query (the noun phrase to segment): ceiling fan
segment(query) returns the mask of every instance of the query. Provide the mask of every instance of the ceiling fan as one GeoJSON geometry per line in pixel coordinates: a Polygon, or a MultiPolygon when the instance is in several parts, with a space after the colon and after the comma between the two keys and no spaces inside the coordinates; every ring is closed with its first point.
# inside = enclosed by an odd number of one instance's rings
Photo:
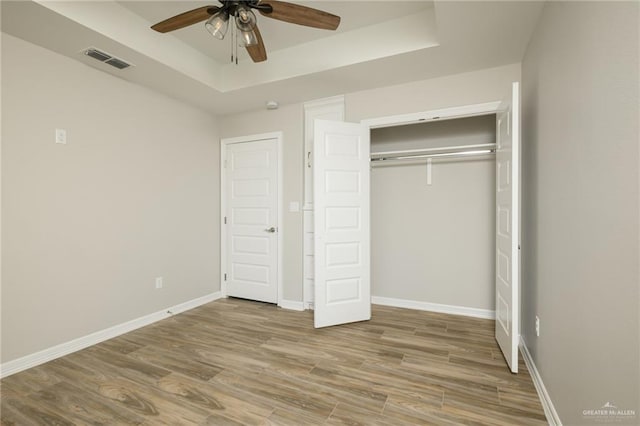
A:
{"type": "MultiPolygon", "coordinates": [[[[155,24],[150,28],[161,33],[165,33],[186,27],[206,20],[205,27],[215,37],[222,40],[227,32],[230,18],[234,18],[235,26],[231,37],[239,37],[240,44],[245,47],[254,62],[261,62],[267,59],[266,51],[262,37],[258,29],[256,17],[252,9],[256,10],[263,16],[282,21],[321,29],[336,30],[340,22],[340,17],[317,9],[282,1],[270,0],[219,0],[222,6],[209,5],[185,12],[155,24]]],[[[233,43],[234,49],[237,43],[233,43]]]]}

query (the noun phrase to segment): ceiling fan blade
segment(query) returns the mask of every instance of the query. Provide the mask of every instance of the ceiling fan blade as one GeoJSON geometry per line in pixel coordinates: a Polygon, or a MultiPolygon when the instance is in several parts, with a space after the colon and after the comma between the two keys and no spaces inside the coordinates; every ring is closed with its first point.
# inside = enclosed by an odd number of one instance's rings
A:
{"type": "Polygon", "coordinates": [[[165,33],[186,27],[191,25],[208,19],[209,17],[217,12],[219,8],[215,6],[206,6],[185,12],[167,19],[152,26],[152,29],[161,33],[165,33]]]}
{"type": "Polygon", "coordinates": [[[250,56],[254,62],[262,62],[267,59],[267,55],[263,40],[257,26],[253,30],[258,40],[258,45],[247,46],[246,48],[250,56]]]}
{"type": "Polygon", "coordinates": [[[265,0],[260,3],[260,6],[271,5],[271,11],[267,8],[258,8],[259,12],[264,16],[287,22],[321,29],[336,30],[340,23],[340,17],[326,12],[308,7],[286,2],[273,0],[265,0]]]}

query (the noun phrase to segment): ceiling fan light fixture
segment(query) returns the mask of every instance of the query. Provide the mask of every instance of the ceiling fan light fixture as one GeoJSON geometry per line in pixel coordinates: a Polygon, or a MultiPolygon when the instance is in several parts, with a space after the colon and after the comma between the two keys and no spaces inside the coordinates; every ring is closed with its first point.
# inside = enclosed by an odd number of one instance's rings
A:
{"type": "Polygon", "coordinates": [[[239,30],[243,32],[246,32],[255,28],[257,20],[255,14],[248,8],[244,6],[239,6],[236,13],[236,25],[239,30]]]}
{"type": "Polygon", "coordinates": [[[258,44],[258,38],[254,30],[257,22],[255,14],[246,6],[239,6],[236,12],[236,19],[235,19],[237,28],[240,32],[240,44],[245,47],[250,46],[254,46],[258,44]]]}
{"type": "Polygon", "coordinates": [[[241,46],[245,47],[250,46],[254,46],[258,44],[258,39],[256,34],[255,31],[251,30],[249,31],[241,31],[240,34],[241,34],[240,41],[241,46]]]}
{"type": "Polygon", "coordinates": [[[227,32],[228,28],[229,20],[229,16],[227,12],[222,10],[211,16],[205,23],[205,27],[210,34],[219,39],[223,40],[227,32]]]}

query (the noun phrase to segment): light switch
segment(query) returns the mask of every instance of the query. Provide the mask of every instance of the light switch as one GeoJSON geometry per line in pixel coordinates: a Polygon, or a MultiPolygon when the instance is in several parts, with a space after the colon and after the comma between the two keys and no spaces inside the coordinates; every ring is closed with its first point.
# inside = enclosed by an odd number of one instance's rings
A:
{"type": "Polygon", "coordinates": [[[300,206],[299,202],[295,201],[289,203],[289,211],[292,212],[299,212],[300,210],[300,206]]]}
{"type": "Polygon", "coordinates": [[[66,144],[66,130],[64,129],[55,129],[55,143],[58,144],[66,144]]]}

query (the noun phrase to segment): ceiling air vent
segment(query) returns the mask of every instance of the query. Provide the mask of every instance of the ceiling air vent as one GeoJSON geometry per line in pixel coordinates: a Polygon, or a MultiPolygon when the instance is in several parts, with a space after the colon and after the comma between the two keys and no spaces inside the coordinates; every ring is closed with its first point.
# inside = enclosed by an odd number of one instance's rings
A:
{"type": "Polygon", "coordinates": [[[116,58],[112,58],[104,62],[110,65],[119,69],[123,69],[128,67],[131,65],[129,64],[116,58]]]}
{"type": "Polygon", "coordinates": [[[126,62],[107,53],[99,50],[93,47],[89,48],[85,49],[81,52],[86,55],[99,61],[119,69],[124,69],[132,65],[126,62]]]}

